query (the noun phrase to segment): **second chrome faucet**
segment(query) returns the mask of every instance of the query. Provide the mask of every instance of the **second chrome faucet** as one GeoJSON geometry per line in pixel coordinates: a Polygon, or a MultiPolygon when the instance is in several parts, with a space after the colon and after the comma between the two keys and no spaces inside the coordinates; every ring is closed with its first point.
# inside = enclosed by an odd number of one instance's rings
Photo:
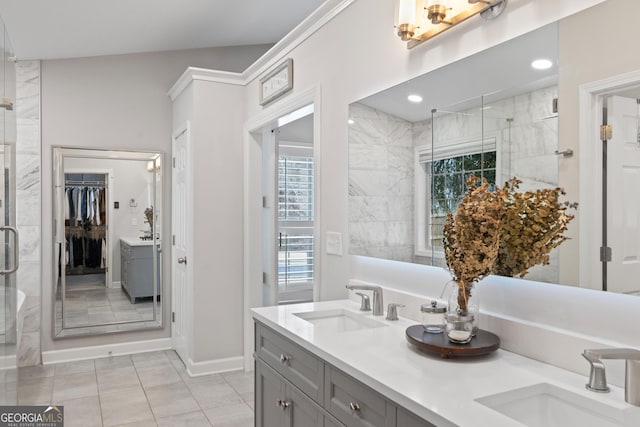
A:
{"type": "Polygon", "coordinates": [[[381,316],[384,314],[383,293],[381,286],[363,285],[346,285],[346,288],[350,290],[367,290],[373,292],[373,310],[372,314],[375,316],[381,316]]]}

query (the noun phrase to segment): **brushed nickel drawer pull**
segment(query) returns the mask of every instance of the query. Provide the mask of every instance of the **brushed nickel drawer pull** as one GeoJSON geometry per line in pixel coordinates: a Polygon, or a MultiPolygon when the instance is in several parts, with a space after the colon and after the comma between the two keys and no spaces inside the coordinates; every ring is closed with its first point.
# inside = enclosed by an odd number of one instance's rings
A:
{"type": "Polygon", "coordinates": [[[290,403],[284,400],[277,400],[276,404],[281,408],[284,410],[286,410],[290,405],[290,403]]]}
{"type": "Polygon", "coordinates": [[[351,410],[355,412],[360,411],[360,405],[358,403],[350,402],[349,405],[351,410]]]}
{"type": "Polygon", "coordinates": [[[287,363],[291,358],[291,357],[284,354],[281,354],[280,357],[280,362],[283,364],[287,363]]]}

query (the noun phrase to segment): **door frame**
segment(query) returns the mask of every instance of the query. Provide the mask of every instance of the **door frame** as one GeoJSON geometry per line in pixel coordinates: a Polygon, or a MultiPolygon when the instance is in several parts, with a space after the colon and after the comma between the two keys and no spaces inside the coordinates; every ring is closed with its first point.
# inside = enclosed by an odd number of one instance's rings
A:
{"type": "Polygon", "coordinates": [[[634,85],[640,84],[640,69],[630,72],[583,84],[579,88],[579,216],[579,237],[580,241],[579,268],[579,287],[601,290],[602,286],[601,280],[602,272],[600,257],[600,252],[602,229],[602,146],[599,137],[599,129],[602,122],[602,110],[604,98],[613,92],[634,85]]]}
{"type": "MultiPolygon", "coordinates": [[[[186,249],[186,256],[189,261],[193,260],[193,156],[190,121],[188,120],[174,129],[172,133],[171,164],[171,232],[171,236],[168,240],[170,252],[171,302],[170,313],[168,321],[170,325],[172,348],[177,349],[175,344],[176,340],[173,318],[173,314],[175,310],[175,303],[174,299],[176,294],[175,285],[175,270],[177,258],[175,252],[175,247],[173,243],[173,237],[175,234],[175,217],[174,212],[177,201],[175,197],[175,175],[173,172],[173,160],[175,156],[175,140],[184,134],[186,138],[187,155],[186,180],[185,220],[187,224],[186,249]]],[[[184,351],[185,355],[178,353],[188,367],[189,349],[191,342],[191,315],[193,312],[193,269],[190,267],[186,269],[185,303],[186,307],[185,323],[183,326],[184,351]]]]}
{"type": "Polygon", "coordinates": [[[255,283],[262,283],[263,264],[262,259],[262,202],[263,190],[261,180],[262,173],[256,174],[255,168],[262,163],[262,143],[266,130],[278,127],[277,120],[282,117],[310,104],[314,105],[313,133],[314,145],[313,151],[315,168],[314,191],[315,212],[314,217],[314,249],[315,257],[313,301],[319,300],[321,282],[320,278],[321,264],[321,206],[320,202],[321,170],[321,85],[316,85],[297,94],[292,94],[284,100],[266,108],[245,122],[243,126],[244,162],[244,225],[243,229],[244,261],[243,299],[244,331],[244,371],[253,371],[253,351],[254,331],[250,308],[259,306],[262,295],[262,288],[255,287],[255,283]]]}

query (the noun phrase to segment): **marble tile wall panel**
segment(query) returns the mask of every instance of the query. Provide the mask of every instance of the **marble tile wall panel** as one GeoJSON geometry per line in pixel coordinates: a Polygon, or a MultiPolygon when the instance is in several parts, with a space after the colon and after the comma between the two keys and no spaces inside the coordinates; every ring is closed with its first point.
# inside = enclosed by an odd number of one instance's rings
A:
{"type": "Polygon", "coordinates": [[[412,251],[413,209],[413,166],[414,156],[412,128],[411,123],[359,104],[353,104],[350,108],[350,117],[353,121],[349,130],[349,207],[350,253],[372,256],[381,256],[388,258],[406,260],[412,251]]]}
{"type": "Polygon", "coordinates": [[[40,120],[40,61],[19,61],[16,65],[16,82],[17,86],[16,97],[16,108],[18,119],[31,119],[40,120]]]}
{"type": "Polygon", "coordinates": [[[16,64],[16,107],[17,139],[16,150],[17,224],[20,234],[20,252],[21,264],[17,278],[18,288],[26,293],[24,329],[18,352],[18,363],[20,367],[41,364],[40,339],[41,317],[41,218],[41,182],[40,105],[40,61],[21,61],[16,64]]]}

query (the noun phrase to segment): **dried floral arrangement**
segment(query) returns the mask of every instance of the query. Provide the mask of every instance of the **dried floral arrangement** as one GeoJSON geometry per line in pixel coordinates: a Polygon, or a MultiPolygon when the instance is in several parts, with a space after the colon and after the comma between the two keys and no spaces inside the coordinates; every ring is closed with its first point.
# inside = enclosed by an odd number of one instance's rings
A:
{"type": "Polygon", "coordinates": [[[549,264],[549,252],[567,239],[563,234],[567,229],[567,225],[574,217],[565,211],[570,208],[576,208],[577,204],[558,201],[564,192],[559,188],[522,192],[517,191],[521,181],[515,178],[505,183],[503,188],[491,188],[487,181],[471,175],[467,183],[467,189],[456,211],[455,216],[449,213],[444,228],[444,242],[445,258],[454,280],[458,283],[458,307],[461,312],[466,312],[469,298],[474,284],[490,274],[522,277],[533,266],[539,264],[549,264]]]}
{"type": "Polygon", "coordinates": [[[567,226],[574,216],[567,213],[567,209],[576,208],[578,203],[560,202],[559,198],[566,193],[560,188],[544,189],[532,191],[518,192],[519,185],[521,181],[513,177],[510,181],[506,182],[502,190],[505,212],[502,220],[499,252],[493,270],[493,274],[512,277],[523,277],[531,267],[539,264],[544,265],[549,264],[549,255],[552,249],[558,246],[568,238],[562,234],[567,230],[567,226]]]}
{"type": "Polygon", "coordinates": [[[473,285],[492,272],[499,250],[501,223],[505,208],[501,188],[491,189],[487,181],[472,175],[467,182],[467,191],[457,209],[455,217],[449,212],[444,229],[444,242],[445,258],[454,280],[458,283],[458,306],[461,312],[466,312],[469,299],[473,285]]]}
{"type": "Polygon", "coordinates": [[[145,222],[149,224],[151,230],[153,230],[153,221],[154,217],[153,210],[153,206],[152,206],[145,209],[144,214],[146,219],[145,222]]]}

